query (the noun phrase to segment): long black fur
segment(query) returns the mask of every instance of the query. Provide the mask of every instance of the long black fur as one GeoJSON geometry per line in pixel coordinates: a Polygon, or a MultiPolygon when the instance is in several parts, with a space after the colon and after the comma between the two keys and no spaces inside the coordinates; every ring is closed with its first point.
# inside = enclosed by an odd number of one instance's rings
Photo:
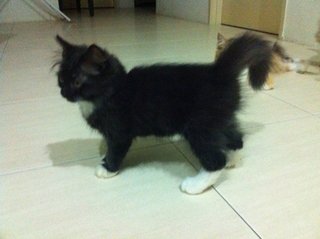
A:
{"type": "Polygon", "coordinates": [[[238,76],[243,69],[249,66],[250,84],[255,89],[259,89],[264,83],[268,73],[271,56],[271,47],[269,43],[256,36],[249,34],[245,34],[233,40],[216,61],[210,64],[160,64],[148,66],[139,66],[127,72],[115,56],[95,45],[87,46],[79,46],[70,44],[57,35],[57,40],[63,48],[62,60],[58,71],[59,85],[61,89],[61,94],[71,102],[82,100],[92,102],[95,108],[91,115],[87,117],[87,122],[92,128],[96,129],[105,137],[108,147],[108,152],[103,161],[103,165],[108,171],[115,172],[119,170],[122,161],[135,137],[152,135],[165,136],[180,134],[188,141],[194,153],[207,171],[214,171],[223,168],[226,164],[225,151],[240,149],[243,145],[242,139],[243,135],[238,126],[235,114],[240,108],[241,97],[238,76]]]}

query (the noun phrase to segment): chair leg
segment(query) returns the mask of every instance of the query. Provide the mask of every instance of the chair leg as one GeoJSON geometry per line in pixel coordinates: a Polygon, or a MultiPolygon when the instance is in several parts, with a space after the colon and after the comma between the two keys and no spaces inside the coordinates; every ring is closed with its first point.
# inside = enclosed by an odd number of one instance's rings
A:
{"type": "Polygon", "coordinates": [[[76,7],[78,12],[82,11],[81,10],[81,0],[76,0],[76,7]]]}
{"type": "Polygon", "coordinates": [[[93,0],[88,0],[88,2],[89,12],[91,17],[94,16],[94,5],[93,0]]]}

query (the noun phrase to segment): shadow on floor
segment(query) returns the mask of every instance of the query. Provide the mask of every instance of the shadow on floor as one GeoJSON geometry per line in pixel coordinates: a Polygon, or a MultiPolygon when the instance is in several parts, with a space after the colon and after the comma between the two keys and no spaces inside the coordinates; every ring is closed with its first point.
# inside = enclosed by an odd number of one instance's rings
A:
{"type": "Polygon", "coordinates": [[[54,143],[47,145],[50,160],[51,160],[54,166],[62,166],[71,162],[74,163],[78,162],[81,163],[81,161],[96,158],[100,158],[105,153],[106,149],[103,139],[70,139],[70,140],[54,143]]]}
{"type": "MultiPolygon", "coordinates": [[[[47,145],[50,160],[52,161],[53,166],[62,167],[82,166],[89,167],[93,169],[100,164],[103,157],[107,151],[105,141],[101,139],[72,139],[70,140],[55,143],[47,145]]],[[[124,161],[122,169],[124,171],[128,169],[139,167],[138,168],[143,171],[157,168],[162,168],[164,172],[167,170],[172,174],[179,177],[179,168],[184,167],[183,165],[188,165],[187,161],[180,154],[170,143],[162,143],[164,144],[152,145],[140,148],[131,148],[124,161]]]]}
{"type": "MultiPolygon", "coordinates": [[[[131,148],[124,161],[121,171],[136,173],[150,172],[150,170],[155,173],[164,172],[169,173],[175,177],[182,178],[186,176],[186,172],[189,172],[189,176],[193,176],[196,172],[185,157],[169,142],[162,142],[163,143],[155,144],[145,144],[145,146],[136,148],[131,148]]],[[[62,167],[68,167],[79,166],[92,168],[92,171],[98,165],[99,165],[107,150],[104,139],[71,139],[70,140],[54,143],[47,146],[50,158],[53,166],[62,167]]],[[[263,130],[263,125],[256,123],[248,122],[244,124],[246,134],[251,135],[263,130]]],[[[144,145],[143,139],[139,142],[144,145]]]]}

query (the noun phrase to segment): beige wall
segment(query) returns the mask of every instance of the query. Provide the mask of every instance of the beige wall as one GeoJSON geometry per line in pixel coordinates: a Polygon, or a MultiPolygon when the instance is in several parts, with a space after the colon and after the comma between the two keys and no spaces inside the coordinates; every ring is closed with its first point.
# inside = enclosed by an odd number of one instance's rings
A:
{"type": "MultiPolygon", "coordinates": [[[[47,9],[40,0],[0,0],[0,23],[7,22],[31,21],[49,20],[53,20],[55,18],[49,14],[47,9]]],[[[49,0],[52,4],[58,7],[58,0],[49,0]]]]}
{"type": "MultiPolygon", "coordinates": [[[[44,5],[41,0],[0,0],[0,23],[11,22],[31,21],[52,20],[56,19],[54,13],[53,15],[49,13],[47,8],[44,5]]],[[[134,8],[134,0],[114,0],[115,7],[124,8],[134,8]]],[[[95,0],[95,6],[105,6],[110,4],[111,0],[95,0]]],[[[58,8],[58,0],[48,0],[55,6],[58,8]]],[[[85,7],[87,1],[82,0],[85,7]]],[[[66,1],[72,1],[70,0],[63,0],[66,1]]],[[[74,2],[76,1],[72,0],[74,2]]]]}
{"type": "Polygon", "coordinates": [[[209,0],[156,0],[156,12],[159,14],[169,16],[176,17],[199,22],[208,23],[209,17],[209,0]]]}
{"type": "Polygon", "coordinates": [[[287,0],[287,4],[286,9],[283,30],[283,38],[287,40],[297,42],[308,45],[313,46],[317,45],[316,44],[314,35],[317,31],[318,27],[318,22],[320,19],[320,0],[287,0]]]}
{"type": "Polygon", "coordinates": [[[209,3],[209,24],[214,25],[215,25],[215,27],[219,28],[221,24],[222,12],[222,5],[223,1],[221,0],[210,0],[209,3]]]}

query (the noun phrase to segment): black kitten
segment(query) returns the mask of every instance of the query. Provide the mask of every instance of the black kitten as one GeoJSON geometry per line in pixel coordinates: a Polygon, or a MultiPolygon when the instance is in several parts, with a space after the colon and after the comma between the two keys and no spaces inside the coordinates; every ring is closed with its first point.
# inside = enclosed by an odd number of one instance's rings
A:
{"type": "Polygon", "coordinates": [[[170,136],[174,134],[180,134],[188,141],[194,153],[198,158],[203,168],[197,176],[185,179],[181,185],[181,190],[187,193],[194,194],[200,193],[214,184],[220,172],[227,164],[226,152],[233,152],[243,147],[242,135],[234,114],[240,109],[241,93],[238,78],[239,74],[244,68],[249,67],[250,83],[254,89],[259,89],[264,83],[268,73],[271,54],[271,47],[269,43],[253,35],[245,34],[232,41],[221,54],[215,63],[209,64],[182,64],[141,66],[126,72],[119,60],[113,55],[95,45],[87,46],[70,44],[57,35],[57,40],[63,48],[62,59],[59,63],[58,78],[62,96],[72,102],[78,102],[82,113],[88,124],[93,128],[98,130],[105,138],[108,146],[108,152],[103,160],[103,164],[96,169],[96,176],[105,178],[113,176],[118,173],[121,164],[134,138],[138,136],[170,136]]]}

